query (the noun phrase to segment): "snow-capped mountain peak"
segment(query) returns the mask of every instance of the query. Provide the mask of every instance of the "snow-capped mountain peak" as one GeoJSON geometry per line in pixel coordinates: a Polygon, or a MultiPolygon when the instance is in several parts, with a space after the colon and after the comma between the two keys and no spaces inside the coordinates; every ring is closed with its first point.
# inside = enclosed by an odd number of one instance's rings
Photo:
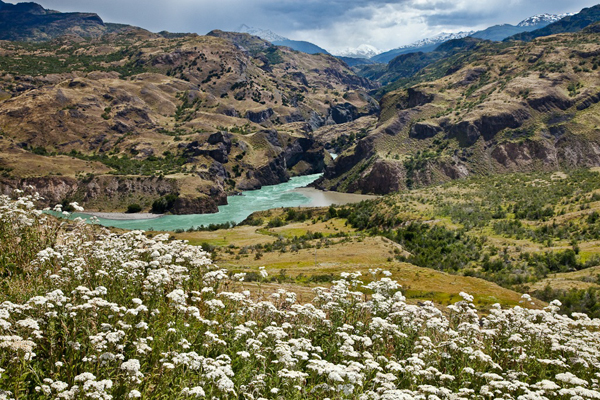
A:
{"type": "Polygon", "coordinates": [[[235,31],[242,33],[247,33],[251,35],[257,36],[261,38],[270,42],[279,41],[284,41],[288,39],[275,33],[270,30],[266,29],[262,29],[251,27],[243,24],[235,31]]]}
{"type": "Polygon", "coordinates": [[[362,44],[357,47],[353,48],[349,47],[341,50],[335,53],[335,55],[339,56],[357,58],[369,58],[381,53],[382,51],[371,45],[366,44],[362,44]]]}
{"type": "Polygon", "coordinates": [[[573,15],[572,13],[558,14],[554,14],[545,13],[541,14],[535,15],[524,20],[520,22],[517,26],[520,27],[525,27],[538,25],[543,24],[550,24],[556,22],[565,17],[573,15]]]}
{"type": "Polygon", "coordinates": [[[443,32],[433,37],[427,38],[422,39],[407,45],[401,46],[400,49],[405,48],[421,47],[436,44],[445,42],[449,40],[460,39],[471,35],[476,31],[460,31],[462,32],[453,33],[443,32]]]}

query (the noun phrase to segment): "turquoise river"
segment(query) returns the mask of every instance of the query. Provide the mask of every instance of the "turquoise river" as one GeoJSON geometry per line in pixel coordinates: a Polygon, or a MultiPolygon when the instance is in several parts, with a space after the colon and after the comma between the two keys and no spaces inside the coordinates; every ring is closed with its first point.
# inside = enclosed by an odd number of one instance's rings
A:
{"type": "MultiPolygon", "coordinates": [[[[179,229],[188,230],[186,229],[213,224],[219,224],[231,221],[235,223],[241,222],[253,212],[282,207],[315,206],[327,206],[333,204],[343,204],[363,200],[371,196],[365,196],[332,192],[325,192],[305,187],[319,178],[322,174],[314,174],[305,176],[293,177],[287,182],[270,186],[264,186],[260,189],[251,191],[245,191],[241,195],[229,196],[227,205],[219,206],[219,212],[211,214],[175,215],[166,215],[150,219],[116,219],[98,218],[98,223],[102,225],[133,230],[146,230],[173,231],[179,229]]],[[[71,218],[79,217],[89,219],[90,215],[83,213],[72,213],[71,218]]]]}

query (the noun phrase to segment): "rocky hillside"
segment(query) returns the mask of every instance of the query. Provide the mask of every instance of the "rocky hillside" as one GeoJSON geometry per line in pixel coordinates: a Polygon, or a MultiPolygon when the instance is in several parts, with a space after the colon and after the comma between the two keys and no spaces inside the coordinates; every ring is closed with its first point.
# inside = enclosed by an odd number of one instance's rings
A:
{"type": "Polygon", "coordinates": [[[376,126],[368,135],[343,153],[327,171],[321,186],[330,189],[354,192],[387,193],[476,174],[487,174],[515,171],[552,170],[559,168],[600,165],[600,83],[598,69],[600,62],[600,27],[594,25],[581,32],[540,38],[529,43],[518,42],[498,44],[482,41],[475,49],[435,62],[422,75],[423,83],[388,93],[381,101],[382,110],[376,126]]]}
{"type": "Polygon", "coordinates": [[[45,195],[51,200],[78,200],[98,209],[125,209],[128,202],[140,202],[144,209],[165,193],[174,193],[182,198],[171,212],[215,212],[217,204],[225,201],[227,194],[285,181],[292,175],[322,171],[332,159],[312,134],[320,127],[344,123],[378,112],[378,104],[366,93],[377,86],[351,72],[344,63],[329,55],[309,55],[276,46],[248,34],[212,32],[208,36],[156,34],[137,28],[125,27],[118,32],[87,39],[69,36],[38,44],[0,42],[0,166],[4,191],[23,184],[61,188],[45,195]],[[154,177],[168,181],[157,186],[154,177]]]}
{"type": "Polygon", "coordinates": [[[459,57],[483,44],[484,40],[471,37],[450,40],[436,46],[434,50],[426,52],[421,51],[408,53],[397,56],[385,65],[380,64],[370,65],[365,65],[354,67],[355,71],[361,76],[378,82],[383,86],[378,93],[382,94],[401,87],[409,86],[414,82],[419,79],[419,74],[427,67],[441,60],[452,63],[454,62],[455,56],[459,57]]]}

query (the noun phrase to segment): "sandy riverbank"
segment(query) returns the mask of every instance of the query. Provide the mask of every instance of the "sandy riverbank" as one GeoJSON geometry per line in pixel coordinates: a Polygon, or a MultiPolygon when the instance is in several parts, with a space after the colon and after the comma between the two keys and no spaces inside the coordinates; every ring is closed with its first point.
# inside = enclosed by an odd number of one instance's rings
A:
{"type": "Polygon", "coordinates": [[[100,218],[114,220],[146,220],[157,219],[163,216],[159,214],[145,213],[130,213],[108,212],[85,212],[81,214],[93,216],[100,218]]]}
{"type": "Polygon", "coordinates": [[[348,193],[329,191],[324,191],[313,188],[306,188],[300,188],[294,189],[294,191],[302,194],[311,199],[311,203],[306,206],[313,207],[326,207],[332,204],[342,205],[359,202],[365,200],[373,199],[379,196],[348,193]]]}

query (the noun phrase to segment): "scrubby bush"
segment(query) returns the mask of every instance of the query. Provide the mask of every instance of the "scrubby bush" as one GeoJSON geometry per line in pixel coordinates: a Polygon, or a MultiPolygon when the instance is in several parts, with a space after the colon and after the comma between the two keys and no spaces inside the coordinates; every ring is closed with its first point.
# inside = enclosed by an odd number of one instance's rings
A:
{"type": "Polygon", "coordinates": [[[272,219],[267,223],[267,228],[271,228],[280,227],[285,225],[285,223],[281,218],[277,217],[276,217],[272,219]]]}
{"type": "Polygon", "coordinates": [[[128,205],[126,213],[138,213],[142,211],[142,207],[139,204],[135,203],[133,204],[128,205]]]}
{"type": "Polygon", "coordinates": [[[154,201],[152,205],[152,210],[151,208],[152,213],[164,213],[171,210],[179,196],[173,193],[162,197],[154,201]]]}

